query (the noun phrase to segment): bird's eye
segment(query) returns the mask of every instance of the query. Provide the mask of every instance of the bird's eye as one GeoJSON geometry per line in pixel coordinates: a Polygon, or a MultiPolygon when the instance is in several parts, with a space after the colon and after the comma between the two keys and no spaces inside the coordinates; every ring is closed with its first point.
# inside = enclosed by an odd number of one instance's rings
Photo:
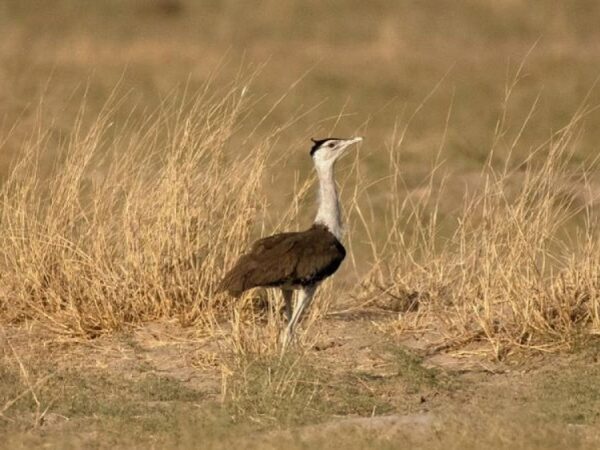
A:
{"type": "Polygon", "coordinates": [[[328,146],[330,148],[332,148],[336,145],[333,143],[329,143],[328,146]]]}

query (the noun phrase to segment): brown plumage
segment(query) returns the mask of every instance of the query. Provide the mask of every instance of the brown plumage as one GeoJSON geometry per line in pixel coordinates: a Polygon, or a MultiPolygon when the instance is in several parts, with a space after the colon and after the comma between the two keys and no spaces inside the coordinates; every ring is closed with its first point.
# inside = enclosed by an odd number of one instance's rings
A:
{"type": "Polygon", "coordinates": [[[304,232],[290,232],[282,233],[261,239],[255,242],[248,253],[244,254],[225,276],[219,287],[219,291],[228,291],[231,296],[238,297],[246,290],[259,286],[268,287],[297,288],[304,286],[312,286],[332,274],[338,269],[346,254],[344,247],[325,225],[315,224],[304,232]]]}

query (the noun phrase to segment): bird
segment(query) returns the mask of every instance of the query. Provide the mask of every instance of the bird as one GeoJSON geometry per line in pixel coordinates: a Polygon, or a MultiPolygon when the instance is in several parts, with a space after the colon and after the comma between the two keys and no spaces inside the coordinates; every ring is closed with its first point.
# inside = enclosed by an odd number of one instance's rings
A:
{"type": "Polygon", "coordinates": [[[303,231],[278,233],[258,240],[237,261],[225,275],[216,292],[228,292],[232,297],[239,298],[245,291],[256,287],[277,288],[281,290],[284,301],[284,314],[287,320],[287,325],[282,337],[282,351],[292,341],[296,327],[303,313],[310,305],[321,282],[335,273],[346,256],[346,251],[341,242],[343,232],[339,199],[334,176],[335,164],[350,146],[362,141],[361,136],[347,139],[337,138],[313,139],[310,154],[319,180],[317,214],[311,227],[303,231]],[[299,291],[295,307],[293,307],[293,291],[299,291]]]}

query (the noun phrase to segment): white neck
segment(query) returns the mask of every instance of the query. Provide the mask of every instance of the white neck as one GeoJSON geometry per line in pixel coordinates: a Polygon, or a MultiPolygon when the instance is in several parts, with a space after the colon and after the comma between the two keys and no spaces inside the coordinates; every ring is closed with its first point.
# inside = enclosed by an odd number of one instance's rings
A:
{"type": "Polygon", "coordinates": [[[318,209],[317,215],[315,219],[315,223],[325,225],[332,234],[339,240],[341,240],[342,232],[340,207],[338,197],[334,176],[333,163],[321,166],[317,165],[316,168],[319,180],[318,209]]]}

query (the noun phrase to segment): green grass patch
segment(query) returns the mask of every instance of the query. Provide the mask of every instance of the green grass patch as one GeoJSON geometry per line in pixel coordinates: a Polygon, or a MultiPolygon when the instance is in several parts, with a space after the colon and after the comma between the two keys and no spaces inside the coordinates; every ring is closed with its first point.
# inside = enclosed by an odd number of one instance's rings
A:
{"type": "Polygon", "coordinates": [[[181,410],[189,409],[190,405],[203,400],[203,394],[186,387],[177,380],[148,373],[129,379],[103,371],[85,372],[73,369],[54,373],[39,370],[29,375],[32,384],[46,375],[51,374],[49,379],[32,388],[40,404],[39,409],[25,382],[16,369],[4,367],[0,371],[0,407],[10,402],[11,406],[5,411],[6,418],[0,421],[0,430],[10,427],[23,430],[34,428],[42,424],[36,423],[36,414],[42,413],[45,409],[70,421],[81,419],[90,419],[95,422],[113,425],[117,423],[126,422],[142,431],[167,431],[177,424],[181,410]],[[13,402],[21,393],[25,393],[17,401],[13,402]]]}
{"type": "Polygon", "coordinates": [[[534,402],[541,413],[551,421],[576,425],[600,425],[600,368],[597,364],[588,366],[579,364],[571,367],[558,367],[554,370],[544,373],[541,379],[536,385],[533,396],[534,402]]]}
{"type": "Polygon", "coordinates": [[[392,405],[378,394],[378,390],[365,388],[366,378],[347,375],[337,375],[305,359],[292,354],[283,360],[275,359],[262,359],[243,362],[231,379],[227,403],[226,404],[237,421],[253,421],[263,425],[277,424],[283,426],[299,425],[317,422],[333,415],[351,415],[366,416],[374,412],[385,413],[392,409],[392,405]]]}

